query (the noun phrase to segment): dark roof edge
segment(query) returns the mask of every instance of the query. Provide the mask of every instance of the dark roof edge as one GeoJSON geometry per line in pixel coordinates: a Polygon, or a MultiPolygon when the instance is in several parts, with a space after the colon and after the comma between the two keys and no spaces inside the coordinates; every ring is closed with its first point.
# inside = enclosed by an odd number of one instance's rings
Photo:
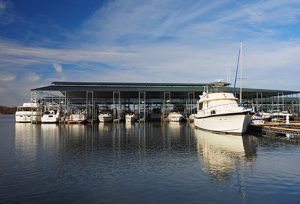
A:
{"type": "Polygon", "coordinates": [[[64,85],[62,86],[71,85],[109,85],[132,85],[157,86],[163,85],[164,86],[174,86],[178,85],[183,86],[204,86],[208,84],[209,83],[166,83],[152,82],[146,83],[148,82],[69,82],[55,81],[50,84],[52,85],[64,85]]]}
{"type": "MultiPolygon", "coordinates": [[[[126,82],[65,82],[53,81],[50,86],[45,86],[37,88],[31,89],[31,91],[60,91],[55,89],[59,87],[64,87],[71,86],[69,87],[76,86],[87,86],[85,87],[94,86],[143,86],[147,87],[151,86],[155,87],[160,86],[185,86],[190,87],[201,86],[205,86],[209,84],[207,83],[146,83],[126,82]]],[[[242,88],[246,91],[259,92],[275,92],[289,94],[296,94],[300,93],[300,91],[283,90],[269,89],[246,88],[245,88],[242,88]]],[[[239,87],[237,87],[238,91],[239,87]]]]}

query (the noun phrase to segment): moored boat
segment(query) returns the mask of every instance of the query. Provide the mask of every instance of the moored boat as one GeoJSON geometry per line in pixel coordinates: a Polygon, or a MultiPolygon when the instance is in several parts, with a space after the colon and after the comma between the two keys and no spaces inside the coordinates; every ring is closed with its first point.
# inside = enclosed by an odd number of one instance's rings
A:
{"type": "Polygon", "coordinates": [[[111,112],[101,112],[98,117],[100,123],[111,122],[113,121],[113,117],[111,112]]]}
{"type": "MultiPolygon", "coordinates": [[[[217,132],[221,132],[239,134],[246,132],[248,126],[250,122],[252,115],[251,110],[247,109],[243,107],[239,106],[237,98],[232,93],[228,93],[223,91],[219,91],[219,89],[211,89],[211,90],[207,87],[206,91],[204,91],[198,102],[197,113],[195,116],[195,126],[201,129],[217,132]]],[[[227,83],[213,83],[209,86],[218,88],[223,87],[230,85],[227,83]]]]}
{"type": "Polygon", "coordinates": [[[168,120],[171,122],[179,122],[183,120],[183,118],[184,118],[182,114],[178,112],[172,112],[168,114],[168,120]]]}
{"type": "Polygon", "coordinates": [[[17,107],[17,110],[15,114],[15,118],[17,123],[37,123],[41,122],[42,114],[42,109],[40,104],[38,103],[23,103],[23,105],[17,107]]]}
{"type": "Polygon", "coordinates": [[[270,114],[271,120],[272,122],[276,122],[290,120],[294,120],[293,115],[287,111],[275,111],[271,113],[270,114]]]}
{"type": "Polygon", "coordinates": [[[59,110],[51,110],[44,112],[43,117],[42,115],[41,122],[44,123],[58,123],[60,118],[60,114],[59,110]]]}
{"type": "Polygon", "coordinates": [[[136,115],[133,113],[126,113],[125,118],[125,122],[128,123],[134,122],[136,118],[136,115]]]}
{"type": "Polygon", "coordinates": [[[75,123],[75,124],[79,124],[87,122],[87,118],[86,114],[82,113],[75,113],[71,114],[65,119],[66,123],[70,124],[75,123]]]}
{"type": "Polygon", "coordinates": [[[261,115],[257,114],[256,114],[252,116],[251,119],[250,124],[253,125],[262,125],[266,122],[265,121],[262,117],[261,115]]]}

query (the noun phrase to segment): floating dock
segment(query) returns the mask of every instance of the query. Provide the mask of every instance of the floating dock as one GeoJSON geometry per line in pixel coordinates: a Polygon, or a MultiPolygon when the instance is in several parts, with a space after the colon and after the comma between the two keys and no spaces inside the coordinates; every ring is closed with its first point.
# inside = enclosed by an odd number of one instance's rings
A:
{"type": "Polygon", "coordinates": [[[269,122],[264,124],[258,125],[250,125],[249,129],[250,133],[252,131],[257,131],[261,132],[263,137],[267,137],[268,138],[273,139],[294,143],[300,144],[300,121],[296,121],[298,122],[292,122],[288,124],[287,124],[283,122],[269,122]]]}

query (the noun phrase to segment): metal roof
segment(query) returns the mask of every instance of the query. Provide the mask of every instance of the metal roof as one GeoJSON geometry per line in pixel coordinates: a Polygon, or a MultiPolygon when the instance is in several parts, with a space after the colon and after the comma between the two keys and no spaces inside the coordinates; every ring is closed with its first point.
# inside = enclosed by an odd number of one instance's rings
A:
{"type": "MultiPolygon", "coordinates": [[[[139,83],[117,82],[52,82],[51,85],[37,88],[30,90],[33,91],[85,91],[108,92],[161,92],[202,92],[204,87],[208,85],[208,83],[139,83]]],[[[296,94],[300,93],[299,91],[278,90],[260,89],[247,88],[243,88],[243,98],[256,98],[258,93],[258,97],[269,97],[281,95],[289,95],[296,94]]],[[[228,92],[234,89],[231,87],[226,87],[228,92]]],[[[239,91],[239,88],[236,89],[239,91]]]]}
{"type": "Polygon", "coordinates": [[[197,92],[202,91],[203,87],[207,85],[206,83],[132,83],[124,82],[126,83],[118,82],[52,82],[50,86],[41,87],[39,88],[31,89],[31,91],[129,91],[127,92],[136,91],[160,91],[158,92],[165,91],[173,91],[184,92],[188,91],[193,92],[197,92]]]}

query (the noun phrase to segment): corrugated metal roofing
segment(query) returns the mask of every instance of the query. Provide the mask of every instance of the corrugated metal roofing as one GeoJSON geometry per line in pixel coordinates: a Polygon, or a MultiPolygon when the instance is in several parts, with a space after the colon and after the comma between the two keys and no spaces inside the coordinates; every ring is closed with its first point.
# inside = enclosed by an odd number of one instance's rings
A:
{"type": "MultiPolygon", "coordinates": [[[[139,92],[137,91],[146,92],[196,92],[201,93],[206,85],[209,85],[206,83],[139,83],[117,82],[52,82],[51,85],[37,88],[30,90],[33,91],[81,91],[116,92],[118,91],[123,92],[139,92]]],[[[260,97],[268,97],[277,96],[279,92],[281,95],[288,95],[300,93],[300,92],[296,91],[280,90],[258,89],[248,88],[243,88],[243,98],[256,98],[258,92],[260,97]]],[[[231,92],[233,88],[229,87],[226,89],[231,92]]]]}

